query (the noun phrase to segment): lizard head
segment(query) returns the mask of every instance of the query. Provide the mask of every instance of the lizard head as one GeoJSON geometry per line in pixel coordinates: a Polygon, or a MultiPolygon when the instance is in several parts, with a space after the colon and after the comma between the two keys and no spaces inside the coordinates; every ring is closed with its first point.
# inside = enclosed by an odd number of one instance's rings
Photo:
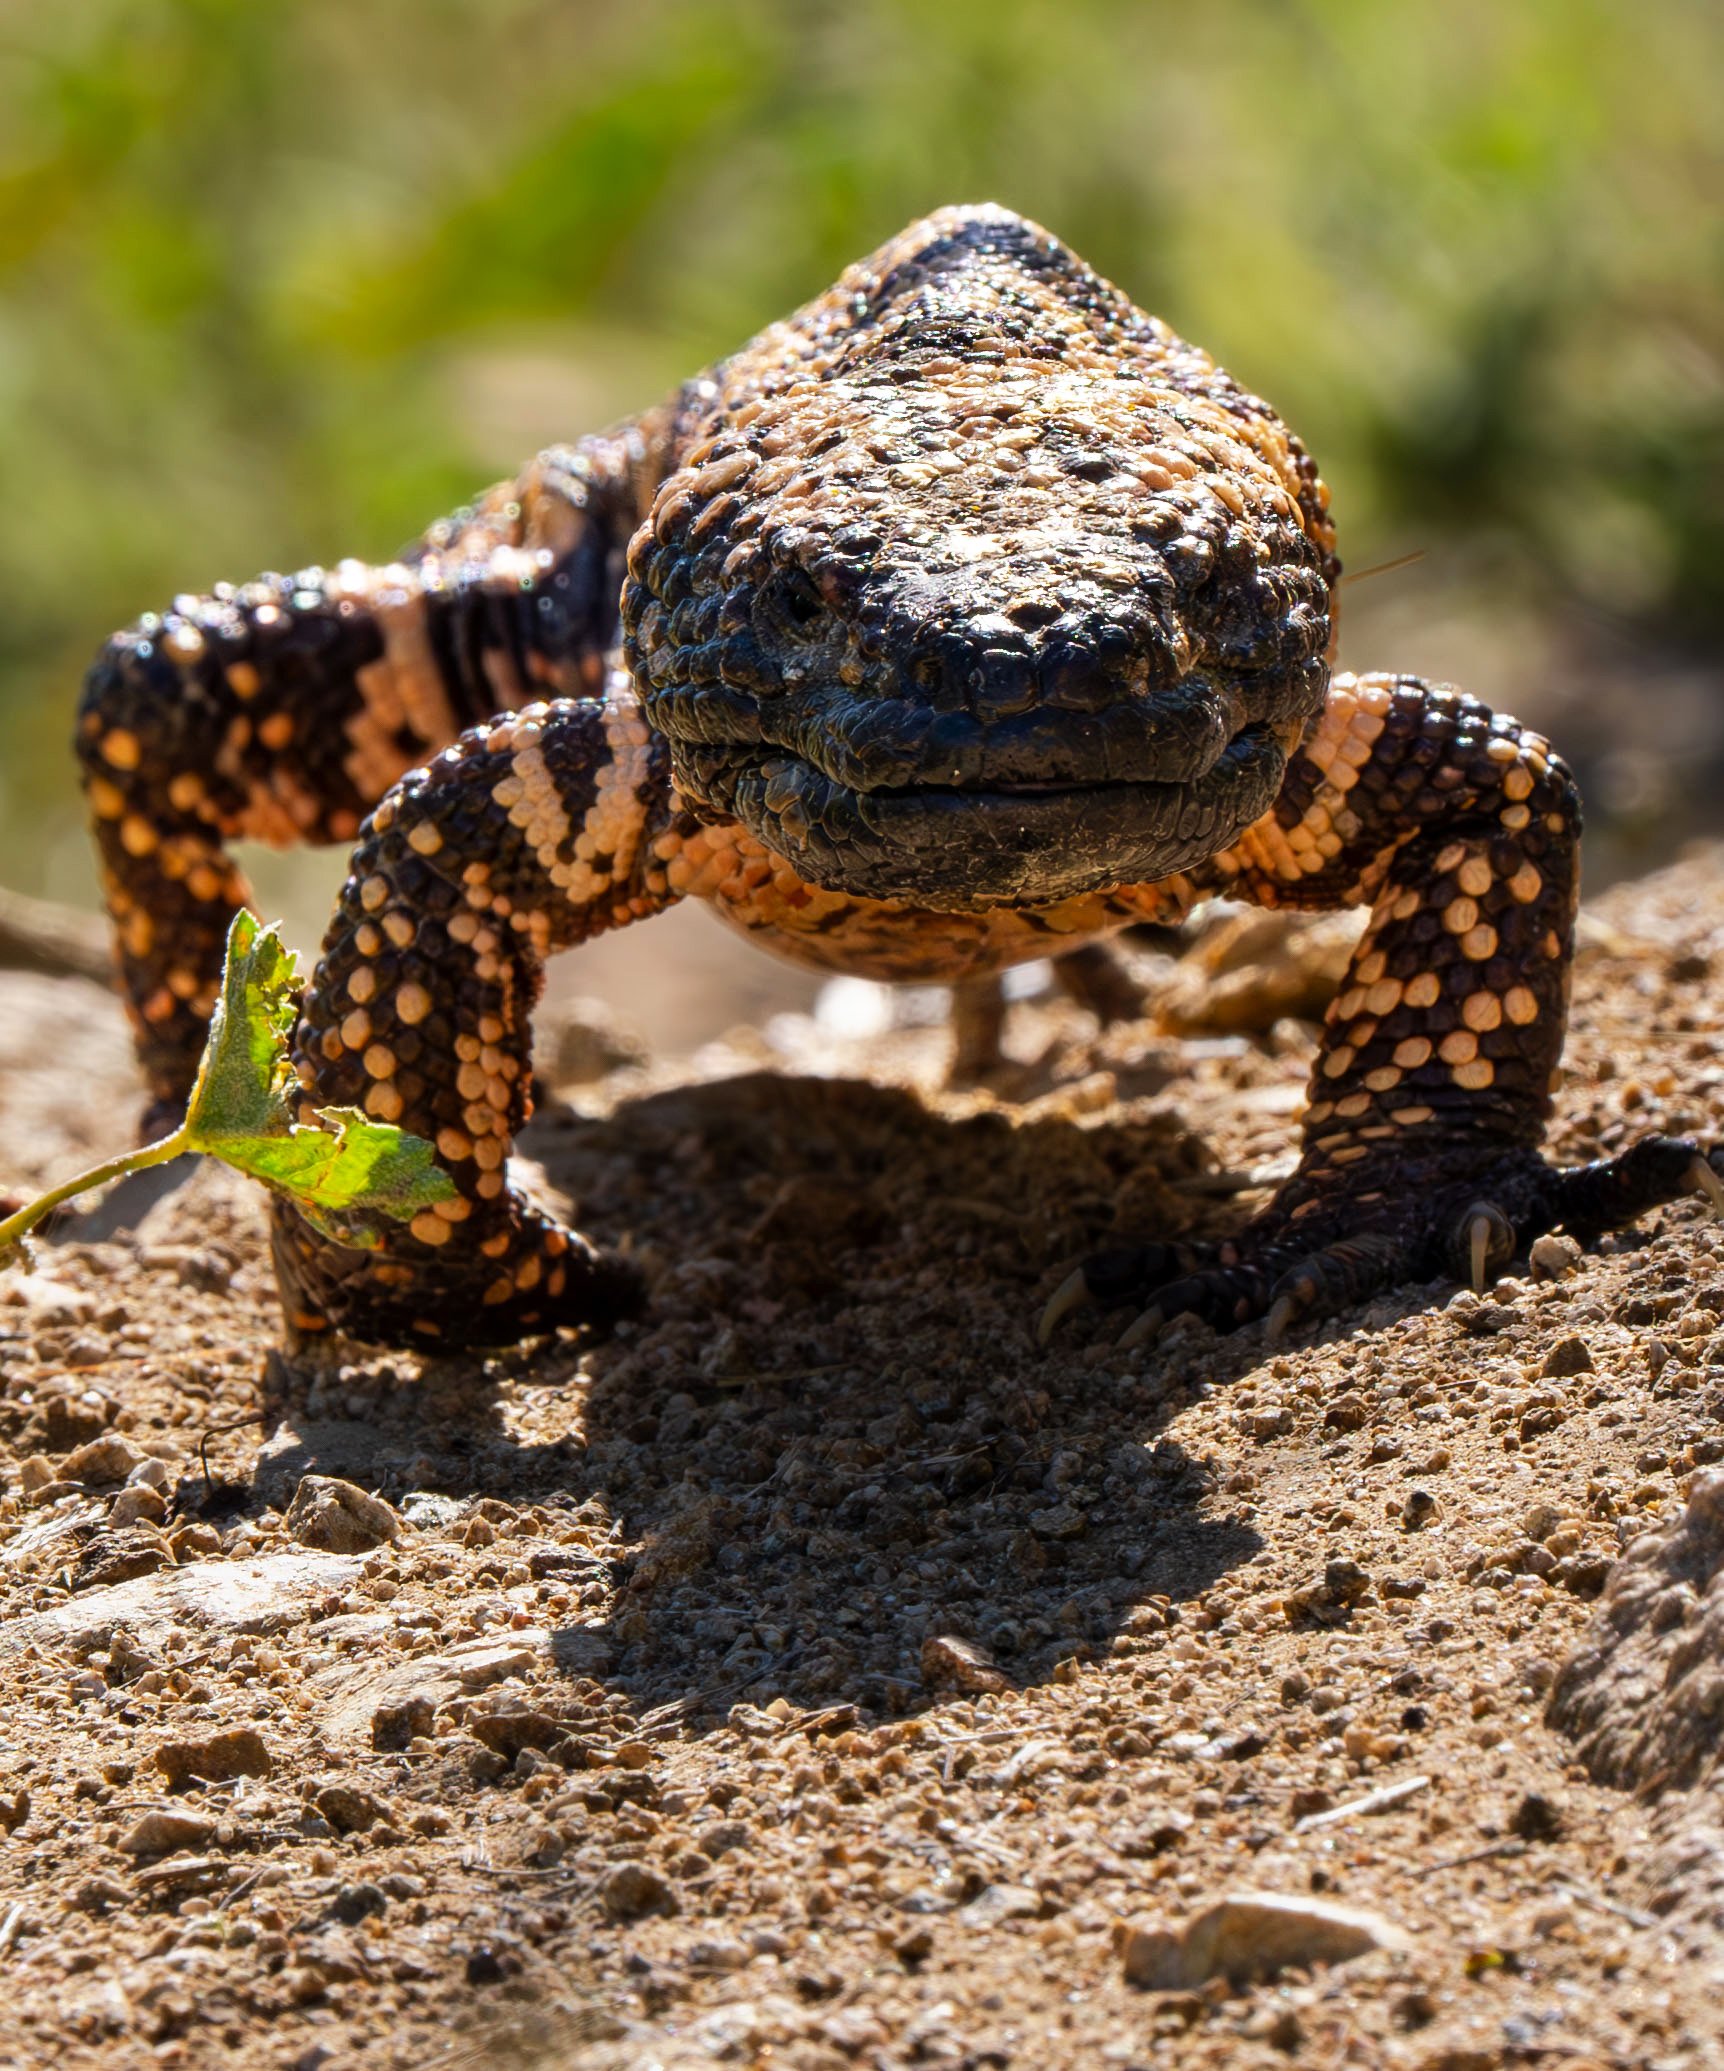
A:
{"type": "Polygon", "coordinates": [[[1324,492],[1302,451],[1268,409],[1032,227],[1000,210],[945,211],[849,273],[827,297],[760,339],[684,398],[699,427],[631,545],[622,609],[626,658],[690,805],[744,826],[818,886],[946,910],[1038,903],[1168,876],[1218,852],[1274,802],[1287,759],[1326,691],[1334,562],[1324,492]]]}

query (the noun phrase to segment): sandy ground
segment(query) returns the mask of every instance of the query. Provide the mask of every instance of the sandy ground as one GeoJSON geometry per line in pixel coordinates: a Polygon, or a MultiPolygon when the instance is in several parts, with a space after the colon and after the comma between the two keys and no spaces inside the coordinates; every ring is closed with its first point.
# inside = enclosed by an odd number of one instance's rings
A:
{"type": "MultiPolygon", "coordinates": [[[[1724,1228],[1687,1202],[1581,1258],[1558,1247],[1487,1294],[1414,1287],[1282,1347],[1181,1324],[1148,1354],[1113,1348],[1124,1317],[1087,1316],[1039,1352],[1033,1319],[1074,1257],[1114,1233],[1220,1232],[1289,1153],[1310,1036],[1286,1021],[1265,1038],[1107,1030],[1051,995],[1012,1007],[1008,1068],[988,1091],[948,1094],[938,1025],[868,1028],[870,1001],[852,993],[664,1064],[630,1061],[552,1101],[523,1146],[593,1236],[631,1249],[652,1282],[649,1313],[598,1346],[558,1340],[489,1361],[281,1351],[257,1198],[211,1168],[112,1196],[0,1289],[0,2067],[259,2067],[938,2066],[1687,2067],[1724,2062],[1712,1755],[1724,1694],[1709,1585],[1723,1562],[1724,1228]],[[1365,1911],[1367,1952],[1325,1967],[1311,1902],[1365,1911]],[[1292,1928],[1236,1905],[1221,1937],[1157,1935],[1245,1892],[1288,1901],[1292,1928]]],[[[1557,1150],[1578,1159],[1658,1127],[1717,1137],[1724,1104],[1724,852],[1614,891],[1588,917],[1557,1150]]],[[[0,977],[0,1189],[21,1192],[128,1138],[138,1099],[114,1002],[84,981],[0,977]]]]}

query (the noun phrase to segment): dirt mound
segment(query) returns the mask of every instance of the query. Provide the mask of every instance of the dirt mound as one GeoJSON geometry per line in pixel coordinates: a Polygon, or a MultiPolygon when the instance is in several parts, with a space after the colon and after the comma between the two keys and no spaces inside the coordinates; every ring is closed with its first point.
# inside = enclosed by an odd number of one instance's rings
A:
{"type": "Polygon", "coordinates": [[[1641,1866],[1640,1886],[1656,1914],[1679,1914],[1699,1929],[1724,1929],[1724,1473],[1711,1469],[1693,1477],[1685,1507],[1671,1520],[1633,1540],[1610,1577],[1593,1631],[1564,1666],[1552,1691],[1549,1723],[1574,1738],[1591,1774],[1599,1780],[1659,1803],[1652,1827],[1657,1843],[1641,1866]]]}
{"type": "Polygon", "coordinates": [[[1670,1787],[1685,1788],[1714,1776],[1724,1758],[1724,1473],[1713,1470],[1696,1475],[1685,1506],[1673,1521],[1632,1541],[1610,1576],[1594,1634],[1564,1666],[1551,1695],[1549,1722],[1574,1738],[1594,1777],[1649,1796],[1670,1787]]]}

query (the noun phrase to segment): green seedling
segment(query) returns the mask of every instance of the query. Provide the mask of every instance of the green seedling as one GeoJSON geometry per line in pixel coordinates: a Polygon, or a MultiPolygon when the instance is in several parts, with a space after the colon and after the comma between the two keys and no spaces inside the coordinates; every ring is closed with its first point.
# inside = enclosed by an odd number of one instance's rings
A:
{"type": "Polygon", "coordinates": [[[221,990],[185,1118],[168,1136],[89,1169],[0,1221],[0,1266],[18,1262],[22,1239],[58,1204],[109,1181],[194,1152],[214,1156],[285,1197],[327,1236],[356,1248],[376,1248],[388,1221],[403,1221],[457,1191],[425,1140],[348,1108],[318,1109],[314,1127],[296,1121],[295,1081],[288,1048],[299,1002],[294,955],[284,947],[277,930],[243,911],[235,915],[228,936],[221,990]]]}

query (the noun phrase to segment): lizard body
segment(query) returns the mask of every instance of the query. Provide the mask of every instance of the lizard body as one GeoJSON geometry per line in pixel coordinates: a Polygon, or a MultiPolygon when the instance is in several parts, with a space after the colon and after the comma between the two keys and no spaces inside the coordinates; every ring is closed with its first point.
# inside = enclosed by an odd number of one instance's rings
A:
{"type": "Polygon", "coordinates": [[[181,600],[111,641],[88,679],[77,737],[139,1049],[159,1112],[182,1104],[203,1039],[229,917],[246,896],[227,839],[351,841],[354,855],[294,1039],[306,1107],[353,1104],[430,1139],[458,1191],[374,1252],[336,1245],[278,1202],[275,1256],[291,1320],[371,1336],[486,1342],[610,1315],[631,1296],[628,1276],[513,1190],[505,1162],[529,1110],[530,1016],[547,956],[691,897],[805,964],[879,977],[961,981],[1229,895],[1278,906],[1370,905],[1373,918],[1327,1021],[1297,1171],[1239,1238],[1210,1255],[1154,1242],[1087,1261],[1049,1313],[1087,1297],[1148,1304],[1142,1330],[1183,1308],[1226,1322],[1327,1312],[1395,1280],[1499,1263],[1553,1222],[1593,1232],[1704,1181],[1694,1145],[1654,1139],[1603,1165],[1563,1173],[1538,1156],[1563,1037],[1577,876],[1578,804],[1569,774],[1541,737],[1453,690],[1401,676],[1331,677],[1336,555],[1326,490],[1303,447],[1265,405],[1034,225],[999,208],[948,209],[912,226],[807,306],[629,426],[546,453],[386,567],[347,562],[181,600]]]}

